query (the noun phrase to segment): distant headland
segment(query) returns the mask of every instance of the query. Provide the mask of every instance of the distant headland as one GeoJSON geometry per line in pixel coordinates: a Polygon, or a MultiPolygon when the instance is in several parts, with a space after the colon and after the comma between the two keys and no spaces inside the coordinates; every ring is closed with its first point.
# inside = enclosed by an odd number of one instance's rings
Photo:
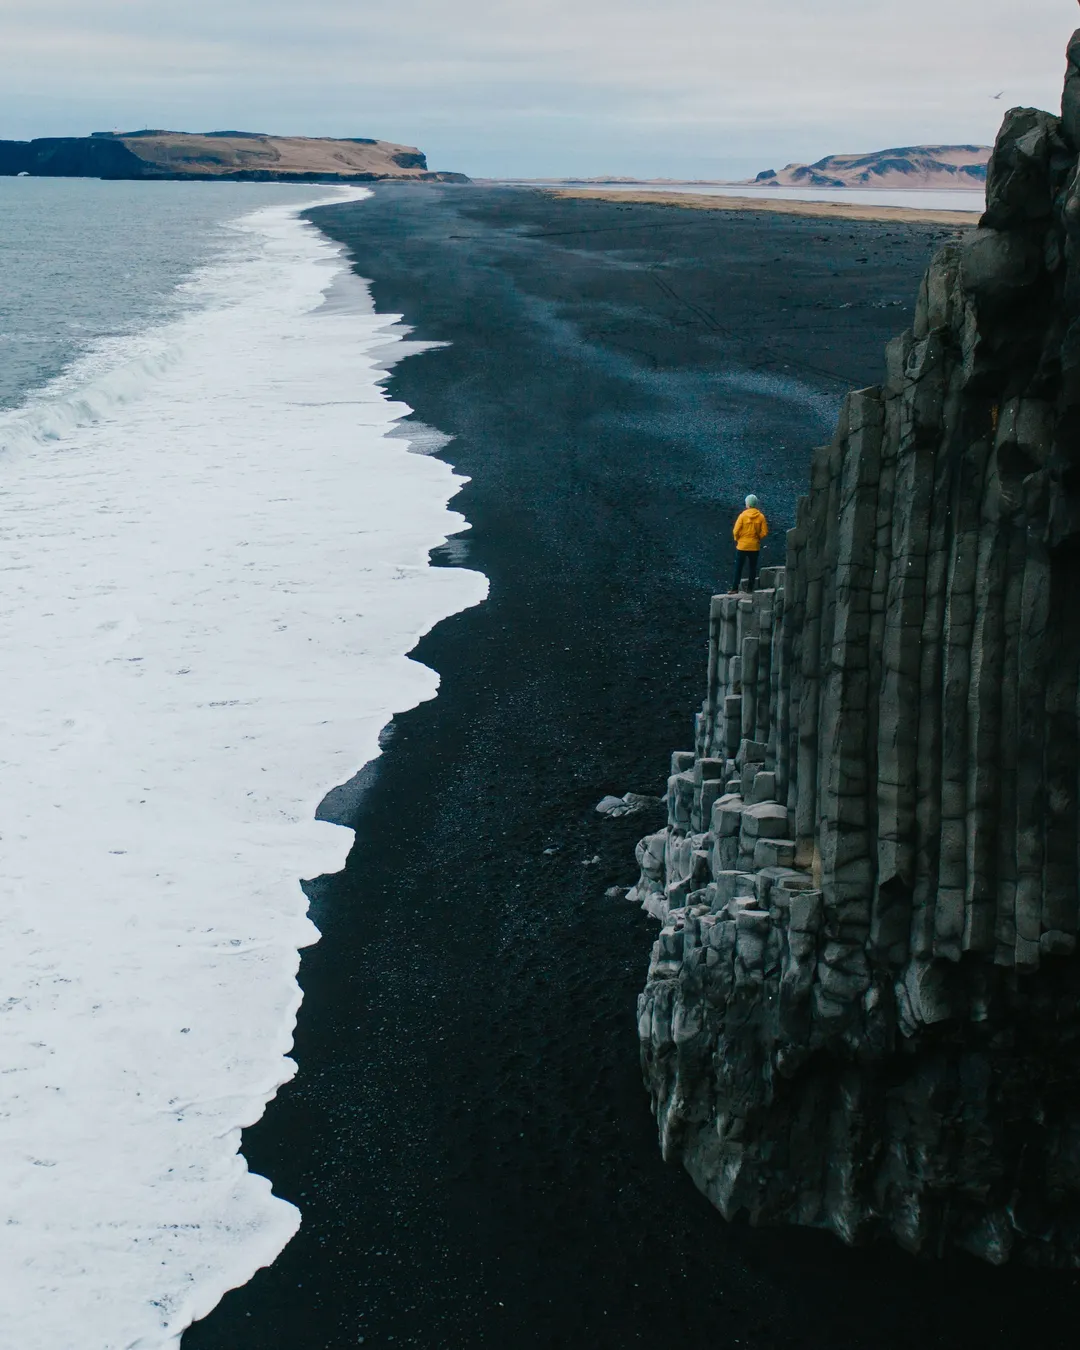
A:
{"type": "Polygon", "coordinates": [[[979,189],[985,186],[991,147],[970,145],[925,145],[890,149],[862,154],[840,154],[828,156],[812,164],[793,163],[778,171],[769,169],[758,174],[753,181],[762,186],[788,186],[854,188],[979,189]]]}
{"type": "Polygon", "coordinates": [[[278,136],[232,130],[201,133],[145,130],[127,133],[98,132],[86,137],[54,137],[20,141],[0,141],[0,176],[90,177],[116,180],[211,179],[215,180],[356,183],[390,179],[447,182],[469,182],[465,174],[429,171],[425,155],[416,148],[369,138],[319,138],[278,136]]]}

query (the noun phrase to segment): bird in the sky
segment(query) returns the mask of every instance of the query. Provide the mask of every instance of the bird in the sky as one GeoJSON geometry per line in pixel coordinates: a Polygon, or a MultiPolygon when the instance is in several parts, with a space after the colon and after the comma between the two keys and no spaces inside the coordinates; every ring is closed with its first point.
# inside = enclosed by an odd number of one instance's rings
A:
{"type": "Polygon", "coordinates": [[[990,97],[993,101],[1000,100],[1003,96],[1005,91],[1004,90],[990,97]]]}

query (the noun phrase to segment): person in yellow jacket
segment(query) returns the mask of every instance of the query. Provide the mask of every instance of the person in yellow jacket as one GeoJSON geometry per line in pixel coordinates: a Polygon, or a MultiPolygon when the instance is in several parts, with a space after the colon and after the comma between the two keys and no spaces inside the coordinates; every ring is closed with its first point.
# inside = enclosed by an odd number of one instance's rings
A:
{"type": "Polygon", "coordinates": [[[748,567],[749,589],[753,591],[756,581],[761,541],[768,535],[768,526],[765,516],[758,508],[758,498],[751,493],[745,500],[746,508],[738,517],[732,530],[736,548],[736,566],[731,592],[738,593],[744,566],[748,567]]]}

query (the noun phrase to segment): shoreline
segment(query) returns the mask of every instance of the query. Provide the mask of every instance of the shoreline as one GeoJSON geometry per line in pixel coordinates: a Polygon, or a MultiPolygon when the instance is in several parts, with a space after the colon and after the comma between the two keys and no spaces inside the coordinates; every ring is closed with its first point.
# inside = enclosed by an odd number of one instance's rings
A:
{"type": "MultiPolygon", "coordinates": [[[[317,941],[299,874],[343,866],[352,839],[317,815],[327,789],[377,752],[380,728],[395,709],[433,697],[437,677],[406,659],[419,633],[487,591],[484,580],[427,566],[428,551],[464,526],[452,503],[461,484],[447,464],[412,455],[394,432],[400,413],[384,399],[380,372],[401,342],[392,319],[378,316],[340,249],[299,215],[353,194],[304,192],[305,202],[263,202],[218,220],[179,215],[193,235],[181,307],[161,258],[178,271],[166,212],[140,217],[159,247],[148,250],[127,333],[98,332],[61,372],[1,417],[9,580],[1,622],[6,646],[20,655],[4,682],[8,880],[29,879],[6,891],[9,1091],[0,1171],[5,1198],[4,1259],[20,1276],[4,1304],[13,1342],[27,1346],[94,1345],[175,1344],[185,1326],[284,1250],[301,1216],[236,1154],[242,1132],[290,1077],[301,949],[317,941]],[[357,681],[365,686],[365,707],[351,703],[357,681]]],[[[56,278],[87,245],[87,228],[54,232],[56,278]]],[[[36,291],[46,317],[63,298],[47,276],[36,291]]],[[[75,193],[91,221],[96,193],[75,193]]]]}
{"type": "Polygon", "coordinates": [[[940,210],[912,207],[876,206],[853,203],[823,202],[712,195],[655,191],[620,191],[612,189],[539,188],[557,198],[592,200],[715,211],[764,212],[811,218],[918,224],[935,224],[966,228],[977,228],[980,213],[940,210]]]}
{"type": "Polygon", "coordinates": [[[705,643],[688,642],[730,565],[729,519],[750,485],[766,504],[777,563],[795,497],[804,490],[810,446],[827,437],[843,390],[881,378],[884,342],[911,321],[916,289],[930,252],[949,231],[924,224],[848,224],[782,215],[673,213],[660,206],[557,199],[527,190],[384,189],[366,203],[318,210],[317,225],[348,248],[381,313],[401,313],[417,339],[450,344],[394,366],[387,387],[424,423],[456,438],[439,454],[470,479],[454,503],[472,527],[432,555],[442,566],[471,566],[490,579],[488,602],[436,625],[412,654],[442,676],[438,698],[394,719],[365,782],[347,871],[310,887],[321,943],[303,954],[296,1077],[244,1139],[244,1157],[302,1210],[302,1229],[280,1258],[185,1335],[184,1350],[321,1350],[402,1343],[449,1350],[476,1345],[622,1350],[677,1334],[693,1348],[723,1338],[768,1350],[901,1349],[973,1343],[1014,1350],[1039,1302],[1046,1350],[1071,1346],[1071,1287],[1028,1270],[993,1271],[965,1261],[923,1265],[889,1248],[850,1252],[822,1233],[725,1225],[680,1170],[662,1163],[639,1069],[635,1008],[654,923],[607,890],[634,882],[633,843],[655,826],[649,815],[606,820],[594,808],[605,793],[661,793],[672,746],[684,743],[705,667],[705,643]]]}

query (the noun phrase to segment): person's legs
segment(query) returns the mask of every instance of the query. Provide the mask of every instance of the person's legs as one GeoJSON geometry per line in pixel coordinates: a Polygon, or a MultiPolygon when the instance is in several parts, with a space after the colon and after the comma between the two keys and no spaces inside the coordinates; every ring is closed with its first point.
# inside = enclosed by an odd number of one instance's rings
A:
{"type": "Polygon", "coordinates": [[[735,556],[735,568],[734,577],[731,588],[731,592],[738,592],[746,556],[742,550],[736,549],[735,556]]]}
{"type": "Polygon", "coordinates": [[[748,562],[748,572],[749,588],[751,592],[754,591],[756,582],[759,555],[757,551],[752,551],[747,554],[748,562]]]}

